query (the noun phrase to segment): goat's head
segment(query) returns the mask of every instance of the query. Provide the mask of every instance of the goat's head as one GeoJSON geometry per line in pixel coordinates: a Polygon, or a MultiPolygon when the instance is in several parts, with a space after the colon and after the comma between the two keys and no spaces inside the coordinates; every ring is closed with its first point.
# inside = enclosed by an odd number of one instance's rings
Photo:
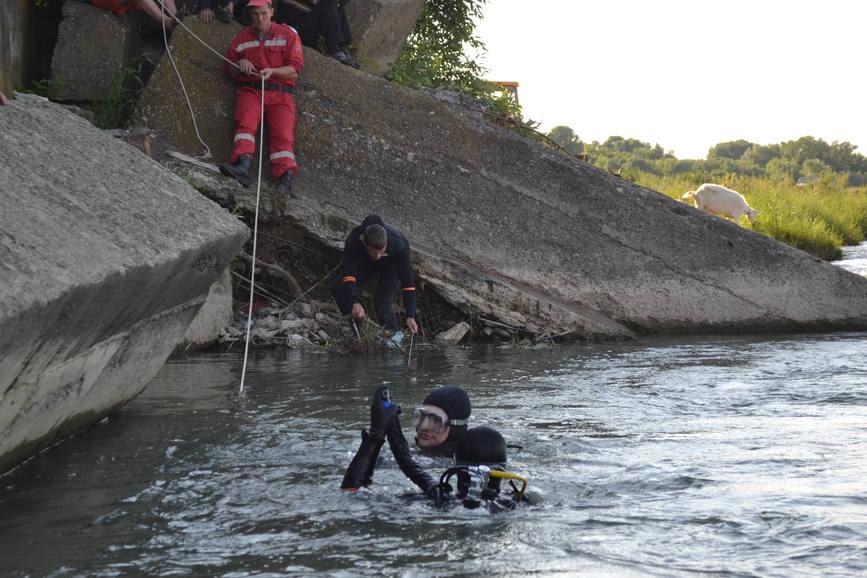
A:
{"type": "Polygon", "coordinates": [[[753,224],[755,223],[755,216],[764,212],[762,211],[750,208],[746,211],[746,215],[750,223],[753,224]]]}

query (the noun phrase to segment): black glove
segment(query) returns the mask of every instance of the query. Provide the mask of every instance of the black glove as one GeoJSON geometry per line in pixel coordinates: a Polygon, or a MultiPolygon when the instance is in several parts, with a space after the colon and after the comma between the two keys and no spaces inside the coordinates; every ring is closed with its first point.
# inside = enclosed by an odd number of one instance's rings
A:
{"type": "Polygon", "coordinates": [[[389,397],[388,385],[381,385],[374,394],[371,406],[370,436],[383,440],[392,421],[394,421],[399,411],[399,405],[391,401],[389,397]]]}

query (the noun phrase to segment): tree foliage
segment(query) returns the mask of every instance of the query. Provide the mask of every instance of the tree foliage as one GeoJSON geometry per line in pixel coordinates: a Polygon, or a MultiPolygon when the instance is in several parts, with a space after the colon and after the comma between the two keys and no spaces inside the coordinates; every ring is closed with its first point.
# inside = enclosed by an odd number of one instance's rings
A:
{"type": "Polygon", "coordinates": [[[572,154],[582,153],[584,149],[584,144],[571,128],[567,126],[560,125],[555,127],[548,132],[546,136],[552,141],[567,151],[572,154]]]}
{"type": "MultiPolygon", "coordinates": [[[[867,158],[857,152],[857,147],[847,142],[828,142],[809,136],[776,144],[760,145],[743,139],[720,143],[710,148],[706,159],[678,159],[659,145],[620,136],[612,136],[603,142],[582,143],[588,161],[598,166],[611,170],[624,169],[628,172],[639,172],[664,177],[692,175],[697,183],[713,181],[731,175],[768,178],[778,181],[794,183],[801,177],[842,178],[849,187],[867,186],[867,158]]],[[[571,138],[578,140],[572,128],[560,125],[551,130],[547,136],[562,146],[571,138]]]]}
{"type": "Polygon", "coordinates": [[[414,88],[424,87],[441,90],[448,90],[469,95],[482,101],[496,117],[522,121],[520,108],[512,95],[497,85],[482,78],[486,71],[468,51],[475,54],[484,52],[484,44],[475,34],[476,21],[482,17],[482,8],[487,0],[426,0],[420,16],[408,38],[400,55],[387,76],[390,80],[414,88]]]}
{"type": "Polygon", "coordinates": [[[466,48],[482,52],[484,45],[475,35],[475,19],[481,18],[481,9],[486,0],[427,0],[417,21],[405,44],[400,56],[390,72],[390,77],[402,84],[416,87],[423,86],[431,88],[464,91],[468,88],[475,88],[485,70],[474,60],[466,55],[466,48]]]}

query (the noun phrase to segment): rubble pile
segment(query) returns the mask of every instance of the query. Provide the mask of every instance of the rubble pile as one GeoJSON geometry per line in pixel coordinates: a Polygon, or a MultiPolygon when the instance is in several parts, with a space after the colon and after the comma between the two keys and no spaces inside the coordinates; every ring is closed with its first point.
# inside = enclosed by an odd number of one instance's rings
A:
{"type": "MultiPolygon", "coordinates": [[[[269,303],[254,303],[250,333],[251,345],[262,347],[284,346],[294,349],[305,349],[343,351],[389,349],[388,340],[390,333],[369,319],[355,325],[342,315],[334,303],[310,300],[285,307],[269,303]]],[[[231,325],[221,332],[218,343],[230,347],[236,342],[243,343],[247,332],[248,306],[246,305],[236,312],[231,325]]]]}

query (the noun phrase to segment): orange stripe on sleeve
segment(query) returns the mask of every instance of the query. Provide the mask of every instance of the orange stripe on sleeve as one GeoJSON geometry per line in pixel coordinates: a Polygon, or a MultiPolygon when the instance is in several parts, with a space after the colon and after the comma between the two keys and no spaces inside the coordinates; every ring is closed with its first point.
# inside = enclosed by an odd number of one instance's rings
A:
{"type": "Polygon", "coordinates": [[[351,282],[356,282],[356,277],[352,276],[346,276],[342,278],[342,282],[344,283],[351,282]]]}
{"type": "Polygon", "coordinates": [[[415,287],[407,287],[402,289],[404,291],[414,291],[416,290],[415,287]]]}

